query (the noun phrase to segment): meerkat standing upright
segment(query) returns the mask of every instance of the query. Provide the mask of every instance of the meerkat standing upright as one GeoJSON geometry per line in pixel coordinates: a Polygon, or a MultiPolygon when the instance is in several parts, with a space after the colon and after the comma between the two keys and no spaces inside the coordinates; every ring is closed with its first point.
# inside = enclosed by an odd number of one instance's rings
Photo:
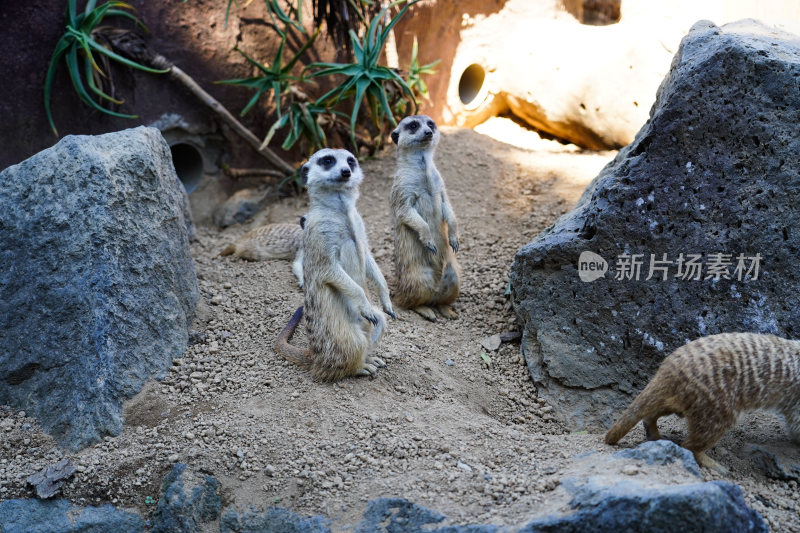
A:
{"type": "Polygon", "coordinates": [[[370,252],[363,221],[355,207],[363,175],[355,157],[346,150],[323,149],[315,153],[301,169],[301,174],[307,186],[310,202],[309,210],[305,218],[303,245],[303,276],[305,284],[305,310],[310,349],[303,350],[288,343],[303,315],[304,307],[299,308],[275,341],[274,350],[286,359],[310,368],[313,376],[329,382],[353,375],[375,374],[377,367],[386,365],[381,359],[370,354],[381,337],[385,324],[381,310],[371,304],[367,293],[367,279],[376,285],[383,310],[394,317],[386,282],[370,252]]]}
{"type": "Polygon", "coordinates": [[[459,246],[456,219],[447,195],[443,179],[434,165],[433,157],[440,135],[433,120],[423,114],[404,118],[390,136],[397,146],[397,166],[390,194],[390,204],[393,218],[395,247],[394,254],[397,288],[393,297],[399,305],[410,308],[428,320],[437,321],[433,308],[447,318],[457,318],[450,305],[459,295],[459,268],[455,256],[459,246]]]}
{"type": "Polygon", "coordinates": [[[705,454],[735,423],[740,413],[757,409],[774,409],[785,417],[790,436],[800,444],[800,342],[769,335],[745,333],[727,333],[697,339],[677,349],[663,361],[657,373],[606,434],[606,444],[615,444],[643,419],[647,438],[652,441],[661,438],[656,424],[659,417],[676,414],[687,419],[688,435],[681,445],[693,452],[699,464],[724,472],[723,468],[705,454]]]}

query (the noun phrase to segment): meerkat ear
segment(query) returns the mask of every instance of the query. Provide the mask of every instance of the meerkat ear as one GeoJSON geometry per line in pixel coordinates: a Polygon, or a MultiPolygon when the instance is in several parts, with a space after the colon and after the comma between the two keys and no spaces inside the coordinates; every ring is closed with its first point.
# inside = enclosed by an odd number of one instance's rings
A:
{"type": "Polygon", "coordinates": [[[394,130],[391,134],[391,138],[394,143],[397,144],[399,139],[399,132],[396,130],[394,130]]]}
{"type": "Polygon", "coordinates": [[[302,180],[303,185],[306,185],[308,180],[308,175],[310,170],[308,164],[304,164],[300,169],[300,173],[302,180]]]}

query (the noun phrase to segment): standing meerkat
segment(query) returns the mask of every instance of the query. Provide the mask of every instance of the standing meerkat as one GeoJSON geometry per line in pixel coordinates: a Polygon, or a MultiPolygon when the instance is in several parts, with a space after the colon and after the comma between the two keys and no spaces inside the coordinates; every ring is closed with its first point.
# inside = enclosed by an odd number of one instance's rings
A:
{"type": "Polygon", "coordinates": [[[315,153],[301,169],[301,175],[308,188],[310,204],[305,220],[303,246],[303,275],[305,282],[305,306],[298,309],[275,341],[274,351],[285,358],[308,368],[317,379],[332,381],[354,375],[371,375],[386,363],[370,353],[378,343],[386,324],[381,310],[370,303],[367,288],[367,280],[373,281],[378,290],[383,311],[394,317],[386,282],[370,252],[363,221],[355,207],[363,175],[355,157],[346,150],[323,149],[315,153]],[[301,349],[289,344],[290,339],[305,310],[310,349],[301,349]]]}
{"type": "Polygon", "coordinates": [[[397,286],[394,296],[396,302],[403,307],[410,308],[428,320],[437,321],[433,308],[447,318],[457,318],[450,305],[459,295],[459,268],[455,255],[459,248],[457,224],[442,178],[434,164],[433,157],[440,135],[435,123],[428,116],[417,115],[404,118],[390,136],[397,146],[397,166],[390,194],[390,201],[394,230],[394,257],[397,286]]]}
{"type": "Polygon", "coordinates": [[[270,224],[258,227],[246,233],[222,250],[221,257],[233,254],[246,260],[259,261],[274,259],[280,259],[293,260],[292,269],[302,290],[303,286],[303,251],[302,247],[303,233],[303,218],[300,224],[290,224],[286,223],[270,224]]]}
{"type": "Polygon", "coordinates": [[[644,420],[645,434],[650,441],[660,439],[657,423],[659,417],[674,414],[687,418],[688,437],[680,444],[691,451],[699,464],[725,473],[723,468],[705,454],[736,422],[739,414],[756,409],[773,409],[785,417],[789,435],[800,444],[800,341],[787,340],[773,335],[745,333],[726,333],[697,339],[677,349],[663,361],[658,371],[642,392],[633,401],[606,435],[606,444],[615,444],[631,430],[640,420],[644,420]]]}

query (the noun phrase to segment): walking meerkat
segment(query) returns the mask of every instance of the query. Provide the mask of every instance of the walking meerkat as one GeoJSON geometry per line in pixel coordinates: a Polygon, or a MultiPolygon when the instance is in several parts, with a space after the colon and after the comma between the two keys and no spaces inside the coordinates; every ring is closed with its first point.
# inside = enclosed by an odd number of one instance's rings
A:
{"type": "Polygon", "coordinates": [[[457,224],[442,178],[434,164],[433,157],[440,135],[434,121],[422,114],[404,118],[390,136],[397,146],[397,166],[390,194],[390,201],[394,230],[394,259],[397,284],[394,299],[397,304],[413,310],[428,320],[437,321],[433,308],[447,318],[457,318],[450,305],[459,295],[459,268],[455,255],[459,248],[457,224]]]}
{"type": "Polygon", "coordinates": [[[222,250],[221,257],[233,254],[246,260],[259,261],[274,259],[293,260],[292,269],[302,290],[303,286],[303,253],[302,244],[303,236],[302,219],[300,224],[290,224],[286,223],[270,224],[258,227],[246,233],[222,250]]]}
{"type": "Polygon", "coordinates": [[[686,418],[688,434],[681,445],[693,452],[698,463],[721,472],[726,470],[704,453],[719,441],[726,432],[734,426],[740,414],[757,409],[773,409],[785,417],[789,435],[800,444],[800,341],[793,341],[771,335],[746,333],[726,333],[697,339],[677,349],[663,361],[658,371],[642,392],[633,401],[606,435],[606,444],[615,444],[642,419],[648,440],[660,439],[657,423],[659,417],[674,414],[686,418]]]}
{"type": "Polygon", "coordinates": [[[385,326],[382,311],[370,303],[366,280],[372,281],[377,288],[382,309],[390,316],[395,317],[386,282],[370,252],[363,221],[355,207],[363,175],[355,157],[346,150],[323,149],[315,153],[300,170],[308,189],[310,205],[305,219],[303,273],[305,284],[305,306],[298,309],[275,341],[274,351],[285,358],[308,368],[317,379],[332,381],[354,375],[370,375],[386,364],[371,353],[378,343],[385,326]],[[288,344],[290,340],[305,311],[310,349],[305,350],[288,344]]]}

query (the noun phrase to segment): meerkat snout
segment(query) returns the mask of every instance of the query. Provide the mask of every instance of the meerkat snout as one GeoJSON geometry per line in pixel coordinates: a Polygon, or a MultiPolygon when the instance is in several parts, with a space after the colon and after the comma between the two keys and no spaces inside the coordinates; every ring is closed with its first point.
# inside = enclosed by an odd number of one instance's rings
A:
{"type": "Polygon", "coordinates": [[[346,181],[350,178],[351,174],[351,172],[349,168],[343,168],[341,171],[339,180],[337,181],[346,181]]]}

